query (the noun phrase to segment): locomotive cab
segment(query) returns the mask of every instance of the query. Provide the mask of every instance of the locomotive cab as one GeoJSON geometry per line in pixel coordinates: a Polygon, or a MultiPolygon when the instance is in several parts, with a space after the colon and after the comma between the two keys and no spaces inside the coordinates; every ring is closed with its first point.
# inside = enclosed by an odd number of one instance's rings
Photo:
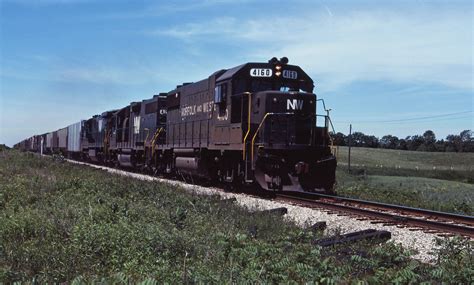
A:
{"type": "Polygon", "coordinates": [[[336,160],[331,151],[331,139],[329,135],[330,118],[326,115],[316,115],[317,98],[313,92],[313,80],[298,66],[287,65],[287,60],[280,60],[272,59],[268,64],[258,63],[250,63],[228,71],[218,78],[216,85],[215,100],[218,116],[230,116],[230,124],[239,123],[242,131],[240,140],[242,147],[243,173],[245,181],[249,183],[256,182],[264,190],[317,191],[332,192],[335,181],[336,160]],[[230,102],[226,99],[227,93],[230,93],[230,102]]]}

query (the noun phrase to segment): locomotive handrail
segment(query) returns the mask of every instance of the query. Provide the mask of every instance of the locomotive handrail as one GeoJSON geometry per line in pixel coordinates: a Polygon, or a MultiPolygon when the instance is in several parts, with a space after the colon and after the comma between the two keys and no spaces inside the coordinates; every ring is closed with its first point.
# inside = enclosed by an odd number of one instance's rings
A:
{"type": "MultiPolygon", "coordinates": [[[[331,126],[331,128],[334,134],[335,134],[335,130],[332,122],[329,115],[329,111],[331,111],[331,109],[326,109],[325,103],[324,99],[320,98],[322,99],[317,99],[317,101],[321,101],[323,105],[323,107],[327,114],[326,116],[326,120],[328,120],[331,126]]],[[[331,141],[331,145],[333,145],[333,140],[330,134],[329,137],[331,141]]]]}
{"type": "Polygon", "coordinates": [[[331,119],[328,115],[327,117],[331,126],[331,128],[334,134],[336,133],[331,119]]]}
{"type": "Polygon", "coordinates": [[[331,120],[329,116],[327,115],[321,115],[317,114],[314,116],[319,117],[324,117],[326,121],[325,124],[326,126],[327,124],[328,129],[330,126],[332,130],[335,134],[335,131],[331,120]],[[328,123],[329,121],[329,125],[328,123]]]}
{"type": "Polygon", "coordinates": [[[251,124],[250,120],[251,116],[251,93],[247,92],[246,92],[242,94],[247,94],[249,99],[248,100],[248,126],[247,131],[244,137],[243,142],[243,151],[242,149],[243,156],[243,160],[245,160],[246,156],[246,150],[245,148],[246,144],[246,140],[250,132],[250,128],[251,124]]]}
{"type": "MultiPolygon", "coordinates": [[[[329,116],[327,116],[327,120],[328,120],[331,126],[333,133],[334,135],[335,133],[335,131],[331,120],[329,116]]],[[[334,141],[330,133],[329,136],[331,143],[331,147],[335,146],[334,145],[334,141]]]]}
{"type": "Polygon", "coordinates": [[[317,99],[317,101],[321,101],[323,105],[323,109],[327,112],[331,111],[329,110],[331,109],[326,109],[325,103],[324,99],[320,98],[321,99],[317,99]]]}
{"type": "Polygon", "coordinates": [[[270,113],[266,113],[263,118],[253,136],[251,142],[251,161],[253,161],[254,157],[254,146],[255,138],[256,138],[261,127],[268,116],[277,115],[293,115],[296,113],[290,112],[278,113],[268,112],[270,113]]]}
{"type": "Polygon", "coordinates": [[[163,130],[162,126],[161,128],[157,129],[157,130],[154,135],[152,139],[151,143],[152,159],[154,156],[156,142],[160,134],[163,130]]]}
{"type": "MultiPolygon", "coordinates": [[[[316,117],[324,117],[325,119],[325,127],[329,129],[330,126],[333,132],[334,134],[335,132],[335,131],[331,120],[329,116],[327,115],[316,115],[316,117]]],[[[331,145],[333,145],[333,139],[328,131],[329,140],[330,138],[331,145]]]]}

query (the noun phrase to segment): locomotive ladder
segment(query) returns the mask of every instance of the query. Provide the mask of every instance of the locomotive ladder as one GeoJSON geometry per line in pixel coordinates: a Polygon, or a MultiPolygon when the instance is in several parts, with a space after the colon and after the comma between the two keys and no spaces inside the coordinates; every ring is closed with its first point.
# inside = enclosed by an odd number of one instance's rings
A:
{"type": "MultiPolygon", "coordinates": [[[[245,167],[244,172],[245,170],[245,176],[244,176],[246,184],[247,183],[252,183],[253,181],[253,179],[249,179],[250,174],[253,170],[252,164],[252,160],[250,157],[250,152],[247,152],[243,155],[245,155],[244,159],[245,167]]],[[[247,149],[248,147],[249,149],[251,144],[249,140],[248,142],[244,142],[244,146],[247,145],[247,149]]]]}

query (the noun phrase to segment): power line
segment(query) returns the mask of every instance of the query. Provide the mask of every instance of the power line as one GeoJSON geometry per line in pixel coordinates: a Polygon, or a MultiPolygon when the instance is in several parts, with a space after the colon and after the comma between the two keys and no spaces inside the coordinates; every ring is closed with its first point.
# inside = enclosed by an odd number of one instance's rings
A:
{"type": "MultiPolygon", "coordinates": [[[[400,122],[413,121],[430,119],[448,117],[458,115],[471,113],[474,111],[470,110],[472,111],[464,111],[460,112],[452,113],[437,115],[421,117],[411,118],[402,119],[390,120],[385,120],[365,121],[336,121],[333,123],[393,123],[400,122]]],[[[452,118],[447,118],[450,119],[454,119],[452,118]]]]}
{"type": "MultiPolygon", "coordinates": [[[[473,118],[473,117],[468,115],[468,116],[451,117],[443,118],[437,118],[426,120],[416,121],[413,123],[424,123],[442,121],[457,120],[462,119],[473,118]]],[[[394,124],[398,123],[403,124],[411,123],[413,121],[404,121],[400,122],[391,122],[387,124],[394,124]]]]}

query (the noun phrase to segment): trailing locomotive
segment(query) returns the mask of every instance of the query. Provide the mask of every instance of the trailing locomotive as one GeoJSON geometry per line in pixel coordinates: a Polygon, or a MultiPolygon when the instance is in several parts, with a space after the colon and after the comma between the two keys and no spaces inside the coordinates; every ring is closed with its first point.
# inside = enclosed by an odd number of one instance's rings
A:
{"type": "Polygon", "coordinates": [[[247,63],[230,69],[216,71],[207,78],[194,83],[185,83],[166,93],[161,93],[141,102],[133,102],[122,109],[108,111],[54,132],[33,137],[18,144],[19,148],[40,152],[51,153],[60,152],[69,157],[111,165],[135,168],[159,174],[173,174],[197,176],[216,181],[239,184],[255,184],[264,190],[317,191],[332,192],[335,181],[336,158],[331,152],[332,141],[329,133],[330,119],[328,114],[320,115],[316,114],[317,97],[313,92],[314,82],[299,66],[289,65],[287,58],[273,58],[266,63],[247,63]]]}

